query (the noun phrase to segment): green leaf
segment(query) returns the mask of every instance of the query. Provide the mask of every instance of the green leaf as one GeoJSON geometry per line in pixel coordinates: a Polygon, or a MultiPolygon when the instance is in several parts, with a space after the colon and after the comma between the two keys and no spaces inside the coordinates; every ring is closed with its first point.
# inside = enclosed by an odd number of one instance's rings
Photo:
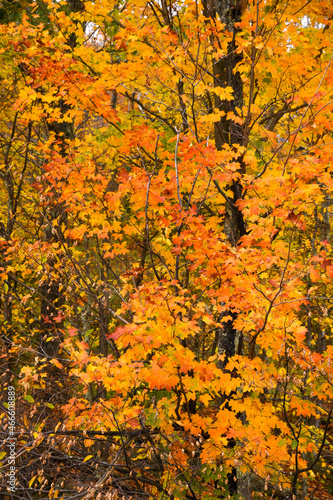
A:
{"type": "Polygon", "coordinates": [[[295,450],[298,445],[298,440],[294,440],[291,442],[291,446],[292,450],[295,450]]]}

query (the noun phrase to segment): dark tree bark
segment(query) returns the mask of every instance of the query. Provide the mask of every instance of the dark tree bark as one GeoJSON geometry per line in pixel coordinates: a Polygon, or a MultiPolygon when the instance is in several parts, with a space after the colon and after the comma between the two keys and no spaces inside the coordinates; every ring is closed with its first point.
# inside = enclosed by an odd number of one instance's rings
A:
{"type": "MultiPolygon", "coordinates": [[[[59,310],[64,303],[64,300],[60,291],[61,283],[55,282],[52,278],[44,282],[41,288],[42,297],[41,302],[41,312],[40,325],[41,333],[40,348],[42,355],[52,358],[57,356],[60,344],[63,340],[61,324],[61,321],[54,322],[54,317],[58,316],[59,310]]],[[[62,205],[58,200],[56,191],[54,194],[51,206],[47,208],[45,215],[45,241],[50,243],[61,241],[62,237],[61,232],[61,224],[67,218],[62,205]]],[[[60,120],[48,124],[48,131],[54,134],[56,143],[60,144],[60,153],[62,157],[66,158],[67,151],[66,145],[67,141],[74,139],[74,124],[70,122],[60,120]]],[[[80,0],[68,0],[67,3],[70,11],[75,13],[84,10],[84,3],[80,0]]],[[[58,107],[62,119],[71,108],[64,100],[60,100],[57,107],[58,107]]],[[[67,41],[70,48],[76,47],[76,36],[74,32],[67,41]]],[[[49,269],[53,268],[55,263],[51,259],[47,262],[49,269]]]]}
{"type": "MultiPolygon", "coordinates": [[[[217,15],[225,26],[225,30],[233,36],[228,45],[227,52],[223,58],[213,60],[214,87],[231,87],[233,91],[233,100],[222,100],[216,95],[214,105],[223,115],[219,121],[215,123],[215,145],[218,150],[222,150],[226,145],[233,148],[244,143],[244,133],[243,126],[226,117],[231,112],[237,117],[244,104],[243,89],[243,83],[239,72],[234,70],[242,59],[242,54],[237,51],[236,39],[237,25],[246,6],[246,2],[237,2],[237,0],[203,0],[204,15],[211,18],[213,23],[217,15]]],[[[236,247],[241,237],[247,233],[242,213],[238,210],[236,202],[242,197],[242,184],[238,181],[234,181],[230,187],[234,195],[226,201],[225,212],[224,231],[231,244],[236,247]]],[[[218,353],[224,356],[224,360],[220,362],[220,368],[224,370],[230,357],[234,355],[241,345],[241,333],[234,328],[234,320],[238,317],[234,311],[226,311],[225,315],[233,318],[225,322],[224,327],[218,330],[218,353]]],[[[228,486],[230,495],[238,492],[237,470],[234,468],[228,476],[228,486]]],[[[242,175],[245,171],[245,166],[242,157],[239,157],[239,170],[242,175]]],[[[228,406],[228,398],[222,393],[220,403],[228,406]]],[[[231,439],[228,446],[233,449],[235,443],[231,439]]],[[[224,498],[221,494],[219,492],[219,498],[224,498]]]]}

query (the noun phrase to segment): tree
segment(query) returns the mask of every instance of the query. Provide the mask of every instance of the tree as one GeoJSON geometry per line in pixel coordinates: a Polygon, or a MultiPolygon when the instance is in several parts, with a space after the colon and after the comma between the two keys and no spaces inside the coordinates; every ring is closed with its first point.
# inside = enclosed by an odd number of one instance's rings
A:
{"type": "MultiPolygon", "coordinates": [[[[30,5],[20,22],[1,25],[1,235],[2,393],[10,385],[16,387],[18,412],[16,498],[153,498],[188,499],[224,498],[329,499],[333,471],[331,432],[333,405],[331,309],[333,268],[330,229],[332,174],[332,7],[318,0],[306,3],[296,0],[237,2],[231,0],[171,2],[48,2],[30,5]]],[[[1,455],[4,485],[9,462],[5,443],[1,455]]]]}

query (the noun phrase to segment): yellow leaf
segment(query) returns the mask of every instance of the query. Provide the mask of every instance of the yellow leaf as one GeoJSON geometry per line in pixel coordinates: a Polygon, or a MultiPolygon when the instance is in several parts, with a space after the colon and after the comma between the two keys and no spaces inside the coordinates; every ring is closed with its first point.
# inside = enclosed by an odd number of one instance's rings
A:
{"type": "Polygon", "coordinates": [[[205,406],[209,406],[208,405],[211,400],[211,398],[209,394],[204,394],[200,396],[200,400],[205,406]]]}
{"type": "Polygon", "coordinates": [[[55,432],[58,430],[61,424],[61,422],[58,422],[58,423],[55,428],[54,431],[55,432]]]}
{"type": "Polygon", "coordinates": [[[209,325],[213,323],[213,322],[209,316],[206,315],[202,317],[202,321],[205,323],[209,325]]]}
{"type": "Polygon", "coordinates": [[[233,91],[232,87],[215,87],[215,88],[211,90],[222,100],[233,100],[233,91]]]}
{"type": "Polygon", "coordinates": [[[33,485],[34,482],[37,477],[37,475],[33,476],[31,480],[30,480],[28,484],[29,488],[33,485]]]}

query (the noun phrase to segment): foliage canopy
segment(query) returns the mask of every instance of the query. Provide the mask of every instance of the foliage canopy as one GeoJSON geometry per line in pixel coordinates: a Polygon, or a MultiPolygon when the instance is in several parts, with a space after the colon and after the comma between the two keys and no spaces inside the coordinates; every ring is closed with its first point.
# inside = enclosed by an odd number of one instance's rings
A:
{"type": "MultiPolygon", "coordinates": [[[[160,498],[201,500],[222,498],[333,499],[333,457],[332,428],[333,392],[332,291],[333,263],[330,225],[333,179],[333,86],[333,5],[323,0],[254,0],[250,2],[227,0],[44,1],[40,1],[0,10],[0,170],[1,388],[4,402],[8,385],[17,388],[17,427],[16,490],[3,498],[61,498],[65,499],[160,498]]],[[[6,445],[6,416],[3,412],[2,487],[5,492],[9,463],[6,445]]]]}

